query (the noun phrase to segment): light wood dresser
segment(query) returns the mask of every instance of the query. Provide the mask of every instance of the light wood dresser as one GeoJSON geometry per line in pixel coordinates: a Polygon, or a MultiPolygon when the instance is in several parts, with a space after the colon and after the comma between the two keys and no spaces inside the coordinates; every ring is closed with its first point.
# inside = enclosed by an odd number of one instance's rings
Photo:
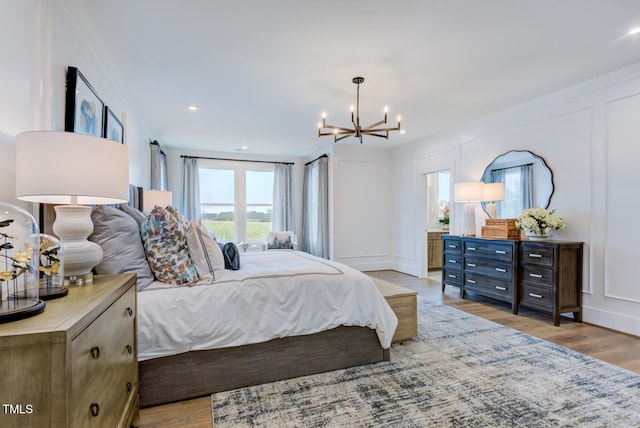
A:
{"type": "Polygon", "coordinates": [[[101,427],[126,427],[138,424],[138,374],[136,332],[136,274],[94,276],[93,284],[81,287],[71,286],[66,297],[48,301],[44,312],[34,317],[0,325],[0,427],[53,427],[76,428],[101,427]]]}

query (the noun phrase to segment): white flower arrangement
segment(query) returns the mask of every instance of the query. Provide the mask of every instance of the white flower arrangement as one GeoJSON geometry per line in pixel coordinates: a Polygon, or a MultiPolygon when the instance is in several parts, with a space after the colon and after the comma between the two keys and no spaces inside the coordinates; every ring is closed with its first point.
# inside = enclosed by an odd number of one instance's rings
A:
{"type": "Polygon", "coordinates": [[[555,210],[548,210],[544,208],[532,208],[530,209],[524,209],[521,214],[516,220],[516,226],[518,230],[522,230],[540,236],[544,236],[548,235],[550,230],[559,230],[564,228],[565,226],[563,219],[555,214],[555,210]]]}

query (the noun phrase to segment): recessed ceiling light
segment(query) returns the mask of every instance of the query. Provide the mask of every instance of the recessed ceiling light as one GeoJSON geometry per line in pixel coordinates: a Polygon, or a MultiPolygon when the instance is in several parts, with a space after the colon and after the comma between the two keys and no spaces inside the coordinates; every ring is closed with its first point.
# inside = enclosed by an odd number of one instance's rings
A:
{"type": "Polygon", "coordinates": [[[633,29],[629,30],[628,34],[631,35],[637,34],[640,33],[640,25],[639,27],[631,28],[633,29]]]}
{"type": "Polygon", "coordinates": [[[240,147],[235,149],[235,151],[237,151],[242,152],[247,151],[249,150],[248,146],[244,145],[240,147]]]}
{"type": "Polygon", "coordinates": [[[191,111],[198,111],[199,109],[199,107],[195,105],[187,105],[187,108],[191,111]]]}

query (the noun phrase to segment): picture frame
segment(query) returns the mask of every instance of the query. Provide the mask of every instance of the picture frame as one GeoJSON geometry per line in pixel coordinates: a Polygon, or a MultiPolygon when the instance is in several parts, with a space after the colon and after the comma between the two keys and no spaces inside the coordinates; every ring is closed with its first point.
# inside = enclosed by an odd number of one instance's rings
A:
{"type": "Polygon", "coordinates": [[[104,123],[103,138],[111,140],[124,144],[124,126],[112,109],[105,105],[104,112],[104,123]]]}
{"type": "Polygon", "coordinates": [[[104,127],[104,110],[105,104],[88,81],[76,67],[69,66],[67,71],[66,94],[65,119],[65,131],[77,133],[99,137],[103,137],[104,127]]]}

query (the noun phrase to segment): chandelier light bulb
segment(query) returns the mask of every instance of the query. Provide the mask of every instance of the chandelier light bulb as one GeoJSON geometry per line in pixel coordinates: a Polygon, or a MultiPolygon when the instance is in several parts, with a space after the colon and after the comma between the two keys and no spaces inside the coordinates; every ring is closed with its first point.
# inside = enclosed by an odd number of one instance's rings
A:
{"type": "Polygon", "coordinates": [[[325,119],[326,119],[327,114],[325,113],[327,112],[323,112],[322,114],[322,118],[325,119]]]}
{"type": "Polygon", "coordinates": [[[385,106],[384,109],[384,113],[388,113],[388,106],[385,106]]]}

